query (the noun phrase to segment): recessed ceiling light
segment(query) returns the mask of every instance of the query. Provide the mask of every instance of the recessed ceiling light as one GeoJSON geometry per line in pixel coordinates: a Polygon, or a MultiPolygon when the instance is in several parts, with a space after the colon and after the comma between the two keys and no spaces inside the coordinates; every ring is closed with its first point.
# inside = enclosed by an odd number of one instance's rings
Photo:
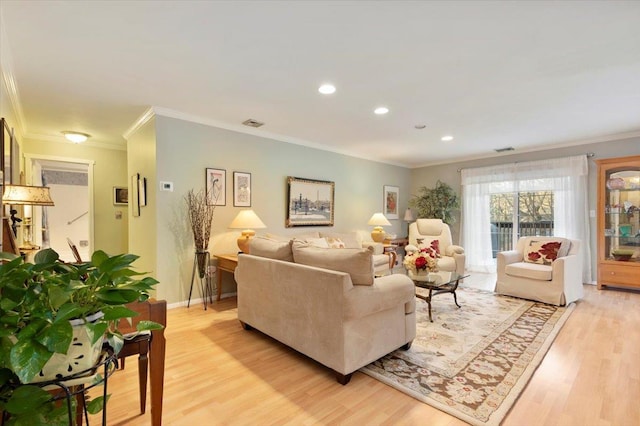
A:
{"type": "Polygon", "coordinates": [[[426,125],[422,124],[418,124],[414,126],[417,129],[425,129],[426,127],[426,125]]]}
{"type": "Polygon", "coordinates": [[[441,138],[442,141],[450,141],[454,139],[454,137],[449,135],[446,135],[441,138]]]}
{"type": "Polygon", "coordinates": [[[320,86],[318,90],[321,94],[331,94],[335,93],[336,89],[336,88],[334,85],[330,84],[324,84],[320,86]]]}
{"type": "Polygon", "coordinates": [[[389,111],[390,110],[386,107],[382,106],[381,107],[377,107],[374,111],[375,114],[379,115],[383,115],[388,113],[389,111]]]}
{"type": "Polygon", "coordinates": [[[66,139],[74,143],[81,143],[86,141],[91,135],[85,133],[69,131],[63,131],[61,132],[65,137],[66,139]]]}

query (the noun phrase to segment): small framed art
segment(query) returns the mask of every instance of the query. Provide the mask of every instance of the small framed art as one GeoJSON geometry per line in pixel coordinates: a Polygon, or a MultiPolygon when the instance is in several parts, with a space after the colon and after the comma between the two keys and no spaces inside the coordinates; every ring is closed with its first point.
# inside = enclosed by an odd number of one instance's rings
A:
{"type": "Polygon", "coordinates": [[[226,170],[222,169],[206,168],[206,188],[208,200],[208,205],[225,206],[226,204],[226,170]]]}
{"type": "Polygon", "coordinates": [[[384,196],[383,197],[384,215],[389,219],[399,219],[398,211],[399,187],[393,186],[385,185],[383,189],[384,196]]]}
{"type": "Polygon", "coordinates": [[[239,207],[251,207],[251,174],[242,172],[233,172],[233,180],[234,184],[233,186],[234,206],[239,207]]]}
{"type": "Polygon", "coordinates": [[[129,199],[128,192],[129,192],[127,187],[113,187],[113,204],[116,205],[127,205],[128,203],[128,197],[129,199]]]}

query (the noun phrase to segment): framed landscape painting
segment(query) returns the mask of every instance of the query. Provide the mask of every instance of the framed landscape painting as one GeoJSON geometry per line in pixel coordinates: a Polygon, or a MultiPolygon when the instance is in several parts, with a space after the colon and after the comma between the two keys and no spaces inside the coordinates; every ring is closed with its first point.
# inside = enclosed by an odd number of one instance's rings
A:
{"type": "Polygon", "coordinates": [[[335,183],[330,181],[324,181],[293,177],[287,177],[288,192],[287,201],[287,216],[285,224],[286,227],[304,226],[333,226],[334,222],[334,195],[335,183]]]}
{"type": "Polygon", "coordinates": [[[206,190],[208,198],[208,205],[225,206],[226,204],[226,170],[222,169],[206,168],[206,190]]]}
{"type": "Polygon", "coordinates": [[[399,219],[398,211],[399,187],[393,186],[385,185],[383,190],[384,194],[383,200],[384,206],[384,215],[389,219],[399,219]]]}

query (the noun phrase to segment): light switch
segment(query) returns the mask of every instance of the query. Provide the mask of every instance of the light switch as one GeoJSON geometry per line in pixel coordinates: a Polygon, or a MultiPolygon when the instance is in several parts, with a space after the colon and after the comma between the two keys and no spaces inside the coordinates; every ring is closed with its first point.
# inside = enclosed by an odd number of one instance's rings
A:
{"type": "Polygon", "coordinates": [[[162,191],[166,191],[173,192],[173,182],[162,182],[161,180],[160,185],[160,190],[162,191]]]}

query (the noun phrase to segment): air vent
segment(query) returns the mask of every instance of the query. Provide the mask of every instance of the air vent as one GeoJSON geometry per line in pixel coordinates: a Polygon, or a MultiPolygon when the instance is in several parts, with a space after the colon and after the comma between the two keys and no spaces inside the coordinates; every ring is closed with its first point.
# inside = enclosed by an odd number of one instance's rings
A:
{"type": "Polygon", "coordinates": [[[265,124],[263,123],[253,119],[248,119],[241,123],[244,125],[257,128],[262,126],[265,124]]]}
{"type": "Polygon", "coordinates": [[[509,151],[514,151],[514,148],[512,147],[507,147],[503,148],[495,149],[495,151],[499,153],[509,151]]]}

